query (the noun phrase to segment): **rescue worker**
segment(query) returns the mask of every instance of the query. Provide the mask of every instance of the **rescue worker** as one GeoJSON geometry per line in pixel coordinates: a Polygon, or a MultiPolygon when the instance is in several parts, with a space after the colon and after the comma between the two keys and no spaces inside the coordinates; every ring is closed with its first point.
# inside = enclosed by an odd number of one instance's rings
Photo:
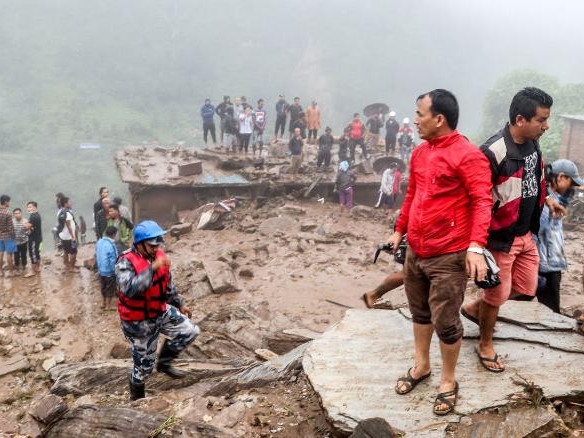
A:
{"type": "Polygon", "coordinates": [[[163,372],[173,378],[183,377],[183,373],[172,366],[173,359],[199,335],[200,329],[189,320],[192,312],[178,295],[172,281],[169,260],[161,248],[165,232],[155,221],[143,221],[135,226],[133,233],[133,246],[120,257],[115,267],[115,272],[118,289],[118,310],[121,320],[122,331],[130,343],[133,360],[133,368],[130,378],[130,399],[135,400],[145,397],[145,379],[153,371],[158,338],[161,333],[167,338],[164,342],[160,351],[156,368],[158,372],[163,372]]]}

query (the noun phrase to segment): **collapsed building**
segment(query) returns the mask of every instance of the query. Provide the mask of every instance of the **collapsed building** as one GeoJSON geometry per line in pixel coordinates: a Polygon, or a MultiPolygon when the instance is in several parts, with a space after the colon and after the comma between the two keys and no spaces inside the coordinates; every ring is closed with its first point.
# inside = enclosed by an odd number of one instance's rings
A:
{"type": "MultiPolygon", "coordinates": [[[[301,197],[316,197],[322,200],[335,200],[334,191],[337,165],[333,164],[326,170],[317,169],[315,164],[316,150],[312,150],[310,145],[306,146],[304,164],[298,174],[289,173],[290,161],[287,155],[287,143],[269,145],[269,158],[257,158],[227,153],[222,150],[217,150],[176,147],[170,148],[162,147],[130,146],[116,153],[116,163],[122,181],[129,184],[132,216],[136,222],[145,219],[153,219],[165,225],[177,223],[178,211],[193,209],[205,204],[231,198],[258,199],[292,194],[301,197]]],[[[405,172],[405,163],[398,158],[380,156],[376,159],[364,160],[353,168],[357,177],[354,194],[355,203],[372,206],[377,202],[381,175],[393,161],[405,172]]]]}

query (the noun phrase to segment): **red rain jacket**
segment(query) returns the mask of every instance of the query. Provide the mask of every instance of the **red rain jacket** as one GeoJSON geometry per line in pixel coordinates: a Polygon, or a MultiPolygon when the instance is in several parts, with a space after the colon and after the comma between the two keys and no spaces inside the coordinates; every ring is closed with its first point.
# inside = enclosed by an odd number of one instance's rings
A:
{"type": "Polygon", "coordinates": [[[492,186],[489,162],[481,151],[456,131],[449,134],[426,141],[415,148],[412,154],[407,192],[395,230],[407,234],[408,242],[415,255],[425,258],[451,253],[467,249],[471,241],[486,245],[493,203],[491,192],[492,186]]]}

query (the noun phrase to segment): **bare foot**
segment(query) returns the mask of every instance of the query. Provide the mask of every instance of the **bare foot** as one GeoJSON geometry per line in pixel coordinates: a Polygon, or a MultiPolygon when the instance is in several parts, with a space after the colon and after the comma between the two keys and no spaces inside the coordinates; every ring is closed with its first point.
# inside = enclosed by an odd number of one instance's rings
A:
{"type": "Polygon", "coordinates": [[[368,292],[368,293],[363,294],[362,299],[364,302],[367,308],[373,308],[374,304],[376,300],[373,296],[373,294],[372,292],[368,292]]]}

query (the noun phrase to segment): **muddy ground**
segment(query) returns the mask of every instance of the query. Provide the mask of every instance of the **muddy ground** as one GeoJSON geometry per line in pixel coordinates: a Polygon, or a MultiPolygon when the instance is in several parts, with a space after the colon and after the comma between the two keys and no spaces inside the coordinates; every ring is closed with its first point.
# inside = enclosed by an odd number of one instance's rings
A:
{"type": "MultiPolygon", "coordinates": [[[[291,350],[339,321],[348,307],[365,307],[360,296],[376,285],[384,275],[400,268],[385,254],[376,265],[372,264],[375,245],[389,235],[391,224],[383,211],[357,206],[350,215],[341,216],[336,205],[312,200],[300,201],[290,197],[262,202],[243,200],[224,222],[224,229],[212,231],[195,230],[167,241],[174,277],[181,293],[194,310],[193,320],[199,323],[203,333],[181,357],[204,364],[207,376],[183,387],[160,380],[147,387],[148,399],[129,403],[126,382],[108,386],[107,374],[90,388],[60,391],[71,413],[87,403],[100,409],[125,408],[158,415],[150,418],[155,425],[168,418],[215,427],[206,436],[333,436],[334,432],[327,423],[318,399],[300,370],[244,385],[216,386],[221,377],[209,371],[216,367],[231,367],[239,370],[291,350]],[[213,293],[206,272],[213,263],[219,274],[239,292],[213,293]]],[[[3,436],[37,436],[45,426],[29,415],[38,399],[48,394],[62,365],[81,363],[105,363],[113,380],[126,366],[118,361],[130,357],[115,310],[100,310],[101,299],[97,274],[84,266],[75,274],[65,273],[60,259],[50,253],[44,255],[42,272],[38,277],[0,279],[0,364],[15,363],[18,369],[0,377],[0,430],[3,436]]],[[[571,265],[563,280],[563,304],[567,315],[584,308],[581,285],[583,232],[576,229],[567,232],[567,252],[571,265]]],[[[81,247],[79,264],[92,257],[93,245],[81,247]]],[[[196,221],[196,214],[188,212],[181,214],[185,221],[196,221]]],[[[88,374],[76,374],[76,379],[87,380],[88,374]]],[[[47,436],[58,436],[57,429],[49,430],[47,436]]],[[[135,430],[135,436],[145,435],[135,430]]]]}

